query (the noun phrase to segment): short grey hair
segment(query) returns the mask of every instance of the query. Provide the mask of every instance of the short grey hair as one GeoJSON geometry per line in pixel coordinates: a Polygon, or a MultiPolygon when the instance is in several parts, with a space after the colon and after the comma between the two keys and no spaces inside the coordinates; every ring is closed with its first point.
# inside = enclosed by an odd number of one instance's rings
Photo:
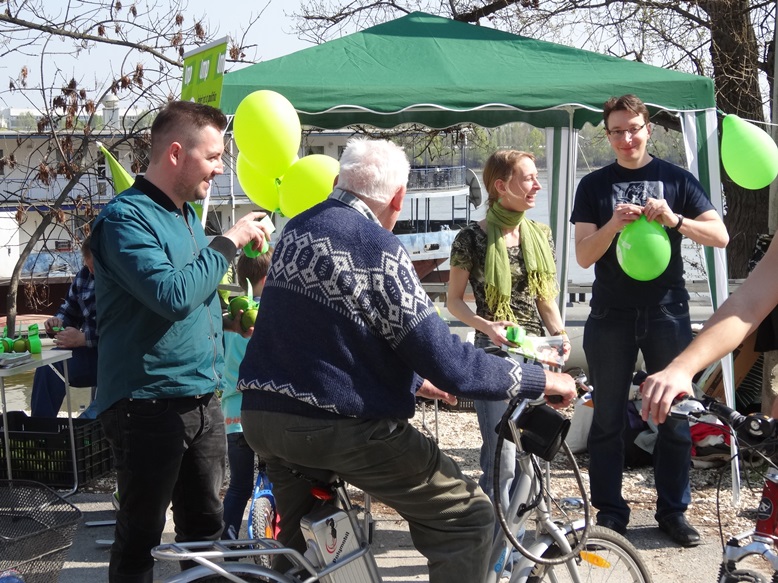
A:
{"type": "Polygon", "coordinates": [[[362,137],[350,138],[340,158],[340,168],[337,186],[363,198],[386,204],[391,200],[398,188],[407,185],[410,168],[410,164],[406,155],[401,147],[387,140],[374,140],[362,137]]]}

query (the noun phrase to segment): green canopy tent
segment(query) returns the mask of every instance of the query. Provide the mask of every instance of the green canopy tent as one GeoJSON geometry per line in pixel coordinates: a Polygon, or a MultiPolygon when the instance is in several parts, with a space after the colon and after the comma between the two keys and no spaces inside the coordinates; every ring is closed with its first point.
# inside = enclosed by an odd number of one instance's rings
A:
{"type": "MultiPolygon", "coordinates": [[[[304,125],[333,130],[360,123],[388,129],[409,122],[440,129],[467,122],[490,128],[518,120],[546,130],[549,174],[550,212],[559,261],[560,307],[564,316],[569,258],[570,213],[574,191],[578,131],[587,121],[596,124],[601,120],[602,104],[611,96],[634,92],[648,105],[652,115],[661,111],[677,118],[683,131],[689,168],[700,180],[721,214],[722,202],[714,89],[711,79],[541,41],[418,12],[285,56],[225,74],[221,105],[224,112],[233,115],[242,99],[253,91],[266,88],[283,94],[295,107],[304,125]]],[[[727,297],[726,259],[723,250],[706,249],[711,297],[715,308],[727,297]]],[[[734,403],[732,362],[730,357],[723,362],[727,400],[734,403]]]]}

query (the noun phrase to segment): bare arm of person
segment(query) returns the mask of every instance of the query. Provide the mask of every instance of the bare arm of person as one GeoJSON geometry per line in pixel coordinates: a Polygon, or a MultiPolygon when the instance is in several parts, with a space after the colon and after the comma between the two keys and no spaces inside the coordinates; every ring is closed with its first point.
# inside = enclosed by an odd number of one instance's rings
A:
{"type": "Polygon", "coordinates": [[[614,238],[624,227],[638,219],[642,213],[642,207],[630,204],[618,204],[614,209],[613,217],[599,229],[595,224],[579,222],[575,224],[575,238],[576,260],[581,267],[588,268],[601,258],[608,249],[614,238]]]}
{"type": "Polygon", "coordinates": [[[711,317],[691,344],[663,370],[648,377],[643,386],[643,402],[642,415],[644,419],[652,418],[657,424],[664,421],[675,398],[691,392],[691,380],[696,373],[735,349],[761,322],[778,303],[778,246],[771,245],[765,256],[746,280],[711,317]]]}
{"type": "Polygon", "coordinates": [[[457,397],[438,388],[429,381],[425,379],[422,384],[416,392],[417,396],[429,399],[437,399],[442,400],[446,403],[453,406],[457,404],[457,397]]]}
{"type": "Polygon", "coordinates": [[[685,217],[681,218],[671,210],[665,200],[649,198],[644,208],[643,213],[649,221],[656,220],[665,226],[671,228],[676,228],[680,222],[679,232],[686,237],[702,245],[713,247],[723,248],[727,245],[729,238],[726,228],[717,211],[711,210],[705,212],[696,217],[685,217]]]}
{"type": "Polygon", "coordinates": [[[461,268],[451,266],[447,292],[447,298],[446,307],[452,315],[465,324],[487,335],[493,343],[499,346],[506,344],[512,344],[507,339],[505,334],[507,326],[516,325],[508,321],[501,321],[493,322],[476,315],[464,300],[465,291],[468,283],[470,272],[461,268]]]}
{"type": "Polygon", "coordinates": [[[546,329],[550,335],[561,335],[563,338],[564,359],[566,362],[570,355],[571,349],[571,344],[566,332],[564,330],[564,324],[555,298],[551,299],[540,299],[536,300],[536,305],[540,316],[544,324],[546,329]]]}
{"type": "Polygon", "coordinates": [[[679,230],[686,237],[700,244],[712,247],[725,248],[729,241],[729,236],[725,226],[719,215],[714,209],[706,212],[691,220],[685,218],[679,230]]]}

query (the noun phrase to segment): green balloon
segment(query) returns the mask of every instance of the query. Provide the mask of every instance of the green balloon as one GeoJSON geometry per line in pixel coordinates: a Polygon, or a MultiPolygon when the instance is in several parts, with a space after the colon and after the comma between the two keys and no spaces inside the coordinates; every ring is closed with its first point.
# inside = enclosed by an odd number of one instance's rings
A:
{"type": "Polygon", "coordinates": [[[283,215],[291,218],[324,200],[332,192],[334,181],[339,172],[339,162],[330,156],[319,154],[312,154],[299,159],[286,171],[279,187],[280,201],[280,209],[283,215]]]}
{"type": "Polygon", "coordinates": [[[260,169],[268,178],[277,178],[283,176],[286,169],[290,167],[298,153],[301,139],[301,127],[298,115],[293,106],[283,95],[269,90],[258,90],[245,97],[238,106],[233,121],[233,135],[240,152],[256,167],[260,169]]]}
{"type": "Polygon", "coordinates": [[[647,221],[644,215],[624,228],[619,237],[616,248],[617,259],[621,267],[628,276],[639,281],[650,281],[660,276],[666,269],[669,264],[671,255],[671,248],[668,236],[663,226],[655,221],[647,221]]]}
{"type": "Polygon", "coordinates": [[[736,115],[731,114],[724,117],[722,124],[721,155],[722,163],[726,172],[735,183],[744,188],[754,190],[765,188],[778,176],[778,147],[770,135],[755,125],[740,118],[736,115]]]}

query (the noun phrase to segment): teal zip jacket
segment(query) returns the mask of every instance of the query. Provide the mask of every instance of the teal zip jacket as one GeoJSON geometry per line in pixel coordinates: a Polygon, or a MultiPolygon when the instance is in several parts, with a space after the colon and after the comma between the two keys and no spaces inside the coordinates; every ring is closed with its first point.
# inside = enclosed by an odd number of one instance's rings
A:
{"type": "Polygon", "coordinates": [[[112,200],[99,215],[93,225],[91,246],[95,262],[97,324],[99,333],[98,389],[96,399],[97,414],[104,411],[120,399],[129,398],[143,399],[184,397],[212,393],[219,385],[224,368],[222,319],[217,287],[236,251],[235,245],[226,237],[217,237],[209,244],[192,206],[188,204],[180,211],[163,192],[144,178],[138,178],[133,187],[112,200]]]}

